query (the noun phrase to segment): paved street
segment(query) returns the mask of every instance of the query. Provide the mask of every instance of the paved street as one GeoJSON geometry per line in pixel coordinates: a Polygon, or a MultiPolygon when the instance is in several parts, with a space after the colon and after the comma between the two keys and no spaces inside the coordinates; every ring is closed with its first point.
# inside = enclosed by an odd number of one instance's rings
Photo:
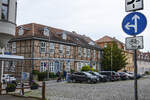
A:
{"type": "MultiPolygon", "coordinates": [[[[54,81],[47,82],[46,86],[46,97],[50,100],[134,100],[134,81],[132,80],[129,80],[125,81],[109,82],[105,83],[89,84],[81,83],[83,84],[77,83],[67,83],[63,82],[57,83],[54,81]]],[[[138,81],[139,91],[139,100],[150,100],[150,78],[143,78],[138,81]]],[[[41,90],[37,90],[29,94],[32,95],[37,96],[37,94],[39,95],[41,94],[41,90]]]]}

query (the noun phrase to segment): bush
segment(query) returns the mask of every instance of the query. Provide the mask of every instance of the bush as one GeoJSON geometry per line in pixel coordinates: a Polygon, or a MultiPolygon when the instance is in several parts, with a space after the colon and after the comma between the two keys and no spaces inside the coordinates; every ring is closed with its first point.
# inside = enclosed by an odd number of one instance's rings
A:
{"type": "Polygon", "coordinates": [[[57,76],[52,72],[49,73],[49,78],[56,78],[57,76]]]}
{"type": "Polygon", "coordinates": [[[88,65],[84,66],[83,66],[81,70],[82,71],[93,71],[93,68],[92,68],[88,65]]]}
{"type": "Polygon", "coordinates": [[[6,92],[14,92],[16,89],[16,84],[10,83],[9,83],[6,88],[6,92]]]}
{"type": "Polygon", "coordinates": [[[33,75],[38,75],[39,71],[37,70],[33,70],[33,75]]]}
{"type": "Polygon", "coordinates": [[[71,71],[71,74],[75,72],[75,70],[71,69],[70,73],[71,71]]]}
{"type": "Polygon", "coordinates": [[[47,77],[47,72],[39,72],[38,75],[38,80],[40,81],[44,81],[47,77]]]}
{"type": "Polygon", "coordinates": [[[150,75],[150,72],[149,71],[145,71],[146,76],[147,75],[150,75]]]}

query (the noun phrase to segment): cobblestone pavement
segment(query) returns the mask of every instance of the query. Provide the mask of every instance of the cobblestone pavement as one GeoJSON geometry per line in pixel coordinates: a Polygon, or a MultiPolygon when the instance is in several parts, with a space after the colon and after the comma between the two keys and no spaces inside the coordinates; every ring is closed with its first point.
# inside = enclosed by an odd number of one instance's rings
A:
{"type": "MultiPolygon", "coordinates": [[[[46,82],[46,96],[48,99],[49,100],[134,100],[134,81],[132,80],[128,80],[126,81],[109,82],[105,83],[90,84],[82,83],[70,83],[62,82],[58,83],[49,81],[50,82],[46,82]]],[[[150,100],[150,78],[140,78],[142,79],[138,80],[138,88],[139,100],[150,100]]],[[[39,90],[32,92],[31,95],[36,95],[37,97],[37,94],[41,94],[41,90],[39,90]]]]}

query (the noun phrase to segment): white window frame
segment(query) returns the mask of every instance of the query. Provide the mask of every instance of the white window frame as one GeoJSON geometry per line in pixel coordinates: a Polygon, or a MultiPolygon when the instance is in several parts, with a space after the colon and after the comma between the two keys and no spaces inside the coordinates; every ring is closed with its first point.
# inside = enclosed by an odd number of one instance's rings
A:
{"type": "Polygon", "coordinates": [[[59,47],[59,54],[62,55],[64,54],[64,45],[60,44],[59,47]]]}
{"type": "Polygon", "coordinates": [[[93,70],[96,70],[96,62],[94,62],[93,65],[93,70]]]}
{"type": "Polygon", "coordinates": [[[66,56],[70,56],[70,46],[66,46],[66,56]]]}
{"type": "Polygon", "coordinates": [[[40,43],[40,53],[46,53],[46,42],[42,41],[40,43]]]}
{"type": "Polygon", "coordinates": [[[80,47],[78,47],[78,57],[82,57],[81,56],[82,51],[81,53],[82,49],[81,47],[80,47]]]}
{"type": "Polygon", "coordinates": [[[12,45],[12,53],[16,53],[16,42],[13,42],[12,45]]]}
{"type": "Polygon", "coordinates": [[[67,72],[68,70],[70,73],[70,61],[66,61],[66,68],[65,68],[67,72]]]}
{"type": "Polygon", "coordinates": [[[82,66],[80,61],[79,63],[78,61],[77,66],[77,71],[81,71],[82,66]]]}
{"type": "Polygon", "coordinates": [[[23,35],[24,33],[24,28],[21,26],[18,30],[18,35],[23,35]]]}
{"type": "Polygon", "coordinates": [[[84,48],[84,52],[83,53],[84,57],[87,57],[87,50],[88,49],[84,48]]]}
{"type": "Polygon", "coordinates": [[[62,38],[62,39],[67,40],[67,34],[64,32],[63,31],[62,38]]]}
{"type": "Polygon", "coordinates": [[[54,72],[55,71],[54,67],[55,69],[55,62],[49,62],[49,69],[47,69],[51,72],[54,72]]]}
{"type": "Polygon", "coordinates": [[[55,47],[55,43],[49,43],[50,46],[49,51],[50,54],[54,54],[55,47]]]}
{"type": "Polygon", "coordinates": [[[96,57],[96,50],[93,50],[93,55],[95,59],[96,57]]]}
{"type": "Polygon", "coordinates": [[[92,50],[88,49],[88,57],[92,56],[91,55],[91,51],[92,50]]]}
{"type": "Polygon", "coordinates": [[[44,30],[43,32],[45,36],[49,36],[49,33],[50,31],[48,27],[44,27],[43,31],[44,30]]]}
{"type": "Polygon", "coordinates": [[[47,66],[45,61],[42,61],[40,62],[40,72],[45,72],[47,70],[47,67],[46,67],[47,66]],[[45,65],[46,65],[46,66],[45,65]]]}

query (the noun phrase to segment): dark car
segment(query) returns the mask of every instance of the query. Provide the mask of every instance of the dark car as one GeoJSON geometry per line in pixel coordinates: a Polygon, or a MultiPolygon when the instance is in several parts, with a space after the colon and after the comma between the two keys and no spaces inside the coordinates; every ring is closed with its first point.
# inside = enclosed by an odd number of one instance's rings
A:
{"type": "Polygon", "coordinates": [[[107,81],[107,76],[106,75],[102,75],[97,72],[88,72],[91,73],[93,75],[98,77],[99,78],[99,82],[107,82],[108,80],[107,81]]]}
{"type": "Polygon", "coordinates": [[[84,82],[93,83],[97,83],[97,77],[92,75],[93,74],[91,74],[87,72],[75,72],[71,75],[70,80],[71,78],[72,82],[84,82]]]}
{"type": "Polygon", "coordinates": [[[127,80],[128,78],[128,77],[125,72],[118,72],[118,73],[120,76],[121,80],[127,80]]]}
{"type": "Polygon", "coordinates": [[[105,75],[106,75],[109,81],[115,81],[120,80],[120,76],[114,71],[100,71],[100,74],[105,75]]]}

